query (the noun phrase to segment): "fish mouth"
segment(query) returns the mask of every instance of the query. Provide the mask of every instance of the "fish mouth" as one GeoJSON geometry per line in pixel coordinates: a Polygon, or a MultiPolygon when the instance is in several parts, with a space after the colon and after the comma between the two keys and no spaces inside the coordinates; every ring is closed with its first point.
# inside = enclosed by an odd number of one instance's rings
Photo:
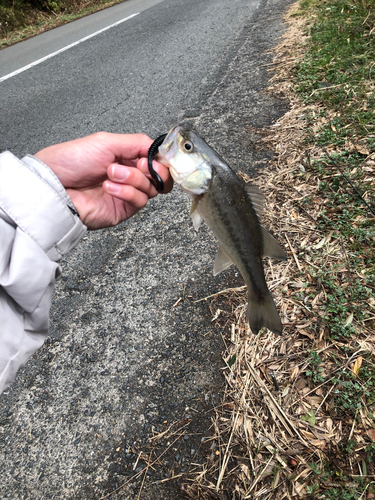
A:
{"type": "Polygon", "coordinates": [[[171,175],[174,181],[185,191],[192,194],[201,194],[207,191],[209,187],[212,174],[211,167],[209,163],[199,151],[195,151],[193,142],[195,139],[195,135],[191,136],[192,132],[191,128],[185,128],[181,125],[177,125],[168,132],[158,151],[157,160],[169,169],[171,175]],[[191,143],[192,149],[191,153],[188,149],[184,150],[184,145],[185,141],[191,143]]]}
{"type": "Polygon", "coordinates": [[[181,125],[177,125],[168,132],[166,137],[163,142],[158,151],[157,160],[164,165],[169,168],[171,167],[170,161],[175,155],[177,151],[178,145],[177,137],[182,129],[181,125]]]}

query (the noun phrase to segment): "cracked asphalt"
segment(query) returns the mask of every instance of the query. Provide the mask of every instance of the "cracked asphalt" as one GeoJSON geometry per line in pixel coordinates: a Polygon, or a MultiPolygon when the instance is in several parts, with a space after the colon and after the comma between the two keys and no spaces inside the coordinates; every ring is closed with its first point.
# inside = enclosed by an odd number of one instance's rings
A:
{"type": "MultiPolygon", "coordinates": [[[[234,267],[213,278],[212,271],[217,242],[204,224],[196,233],[189,218],[189,198],[176,187],[169,195],[159,196],[130,220],[114,228],[89,233],[62,263],[63,275],[58,281],[52,307],[50,336],[44,345],[20,371],[14,383],[0,398],[0,499],[136,499],[156,500],[181,498],[178,481],[167,480],[190,470],[193,463],[204,463],[214,407],[220,404],[224,381],[221,375],[224,331],[213,323],[208,301],[197,301],[222,289],[244,284],[234,267]],[[173,424],[181,436],[172,447],[173,437],[159,443],[154,456],[164,453],[156,466],[130,480],[146,466],[139,452],[148,453],[154,444],[149,438],[168,429],[173,424]]],[[[261,0],[255,3],[244,0],[163,0],[127,22],[0,84],[0,149],[9,149],[19,156],[37,151],[45,146],[101,130],[116,132],[144,132],[155,138],[177,123],[191,125],[237,170],[253,175],[268,162],[271,153],[253,148],[258,138],[253,129],[271,125],[287,108],[287,104],[264,93],[269,77],[270,50],[284,31],[282,16],[287,0],[261,0]]]]}

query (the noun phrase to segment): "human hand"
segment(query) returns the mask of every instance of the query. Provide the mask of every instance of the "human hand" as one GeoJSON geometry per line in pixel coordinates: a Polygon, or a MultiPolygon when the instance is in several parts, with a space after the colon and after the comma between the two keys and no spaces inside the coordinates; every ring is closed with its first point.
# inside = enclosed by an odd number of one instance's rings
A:
{"type": "MultiPolygon", "coordinates": [[[[146,205],[149,199],[155,197],[158,193],[150,181],[147,163],[147,152],[153,141],[144,134],[115,134],[100,132],[80,139],[51,146],[40,151],[34,155],[52,169],[63,185],[80,215],[81,221],[90,229],[96,229],[113,226],[130,217],[146,205]]],[[[165,187],[163,193],[171,191],[173,184],[168,168],[154,161],[154,167],[164,181],[165,187]]]]}

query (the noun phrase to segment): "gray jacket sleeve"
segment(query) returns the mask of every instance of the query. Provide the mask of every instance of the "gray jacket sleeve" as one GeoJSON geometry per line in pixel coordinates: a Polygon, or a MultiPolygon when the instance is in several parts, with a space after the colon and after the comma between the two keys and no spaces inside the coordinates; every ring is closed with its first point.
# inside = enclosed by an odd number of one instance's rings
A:
{"type": "Polygon", "coordinates": [[[53,172],[44,164],[33,156],[27,156],[20,160],[9,152],[0,154],[0,393],[12,382],[18,369],[43,343],[48,334],[49,312],[56,277],[60,274],[59,260],[80,241],[86,230],[76,214],[74,207],[63,186],[53,172]]]}

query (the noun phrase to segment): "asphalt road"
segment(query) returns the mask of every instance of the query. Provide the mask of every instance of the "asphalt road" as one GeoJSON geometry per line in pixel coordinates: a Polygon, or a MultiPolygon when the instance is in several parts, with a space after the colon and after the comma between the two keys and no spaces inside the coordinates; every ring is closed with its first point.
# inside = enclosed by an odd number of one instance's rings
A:
{"type": "MultiPolygon", "coordinates": [[[[205,438],[210,435],[211,408],[219,404],[224,384],[221,377],[223,338],[229,328],[213,323],[208,301],[194,302],[223,288],[243,284],[235,268],[213,278],[212,271],[216,242],[205,226],[196,234],[188,217],[189,201],[176,187],[171,194],[158,197],[136,216],[116,228],[88,234],[63,263],[63,275],[57,284],[51,315],[51,337],[22,369],[13,385],[0,398],[0,498],[10,500],[28,498],[100,499],[125,483],[145,466],[138,453],[149,448],[149,437],[176,422],[186,435],[164,454],[158,466],[147,473],[140,498],[153,500],[179,497],[177,481],[159,481],[188,471],[192,463],[205,463],[205,438]]],[[[0,83],[0,150],[8,149],[20,156],[33,153],[46,146],[102,130],[127,133],[144,132],[155,138],[177,123],[192,124],[234,169],[254,174],[268,161],[269,153],[253,149],[257,138],[251,128],[269,125],[285,111],[287,105],[262,92],[267,82],[270,57],[266,52],[283,32],[281,17],[288,0],[164,0],[159,2],[130,0],[125,3],[94,16],[42,35],[0,53],[2,76],[46,55],[46,46],[56,51],[64,45],[65,33],[67,45],[135,12],[140,14],[0,83]],[[16,51],[26,57],[16,63],[16,51]]],[[[137,499],[143,478],[142,474],[109,498],[137,499]]],[[[160,444],[160,454],[168,447],[168,442],[160,444]]]]}

